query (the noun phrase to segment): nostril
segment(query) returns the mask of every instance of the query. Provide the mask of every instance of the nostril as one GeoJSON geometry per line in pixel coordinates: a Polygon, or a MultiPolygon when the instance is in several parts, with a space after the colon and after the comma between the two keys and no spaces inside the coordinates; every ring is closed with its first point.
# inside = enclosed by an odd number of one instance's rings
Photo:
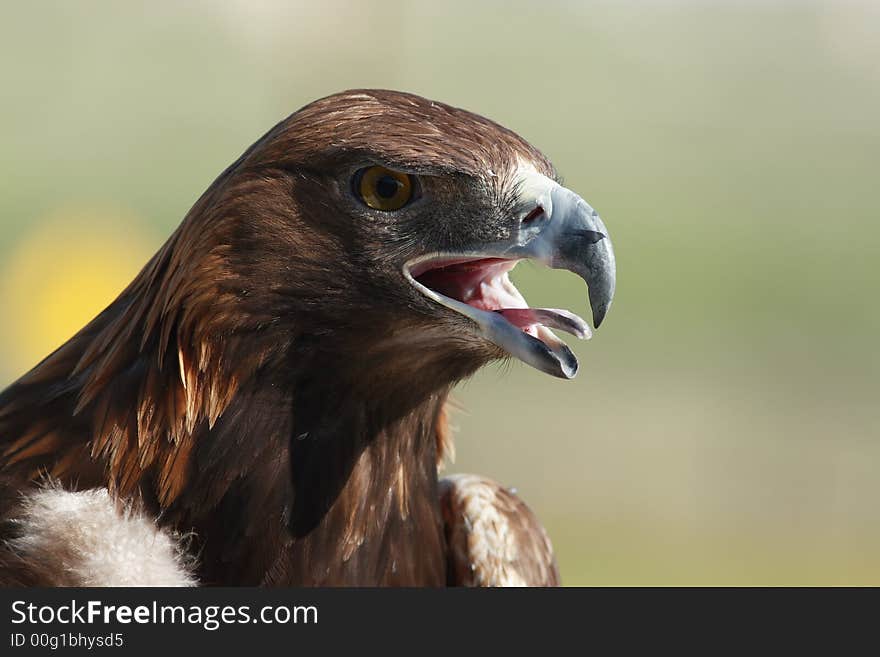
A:
{"type": "Polygon", "coordinates": [[[584,229],[574,229],[576,230],[566,231],[566,234],[585,240],[589,244],[594,244],[602,240],[607,238],[607,236],[601,232],[584,229]]]}
{"type": "Polygon", "coordinates": [[[521,225],[525,226],[529,225],[537,220],[543,219],[546,215],[545,216],[544,208],[540,205],[538,205],[524,217],[521,222],[521,225]]]}

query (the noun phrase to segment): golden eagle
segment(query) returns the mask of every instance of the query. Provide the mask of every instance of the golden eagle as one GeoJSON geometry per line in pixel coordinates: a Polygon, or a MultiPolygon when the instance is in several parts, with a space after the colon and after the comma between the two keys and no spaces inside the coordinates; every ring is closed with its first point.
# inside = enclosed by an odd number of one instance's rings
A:
{"type": "Polygon", "coordinates": [[[560,579],[544,528],[513,492],[476,475],[438,478],[438,464],[451,445],[445,405],[451,388],[490,361],[513,356],[556,377],[574,377],[578,360],[551,328],[588,338],[591,328],[578,316],[562,309],[531,309],[508,277],[519,260],[530,259],[575,272],[587,282],[594,326],[599,326],[613,298],[616,268],[609,236],[595,210],[561,184],[549,160],[515,133],[473,113],[398,91],[356,90],[314,101],[275,126],[217,178],[154,257],[110,306],[52,354],[0,394],[0,581],[9,585],[168,583],[215,585],[555,585],[560,579]]]}

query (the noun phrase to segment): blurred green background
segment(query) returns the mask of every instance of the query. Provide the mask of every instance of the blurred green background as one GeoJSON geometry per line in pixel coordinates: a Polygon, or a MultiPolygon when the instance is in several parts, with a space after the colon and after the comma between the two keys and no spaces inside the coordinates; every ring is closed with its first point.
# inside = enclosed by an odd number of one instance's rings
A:
{"type": "MultiPolygon", "coordinates": [[[[235,2],[3,2],[0,22],[0,386],[12,381],[104,307],[161,244],[213,177],[275,122],[312,99],[350,87],[387,87],[411,91],[487,115],[525,136],[553,159],[567,183],[600,211],[615,241],[619,275],[616,305],[592,342],[575,345],[583,369],[573,383],[553,379],[517,363],[488,369],[458,390],[458,459],[452,469],[483,473],[515,486],[548,526],[567,584],[880,584],[880,358],[876,344],[880,329],[880,5],[876,2],[640,1],[610,2],[235,2]]],[[[586,311],[586,289],[570,275],[521,265],[513,276],[533,305],[586,311]]]]}

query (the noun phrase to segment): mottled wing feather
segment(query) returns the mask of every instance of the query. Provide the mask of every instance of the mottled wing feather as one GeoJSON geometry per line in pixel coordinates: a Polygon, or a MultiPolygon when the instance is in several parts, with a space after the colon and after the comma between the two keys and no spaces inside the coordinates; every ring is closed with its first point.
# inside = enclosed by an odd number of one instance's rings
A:
{"type": "Polygon", "coordinates": [[[448,584],[455,586],[493,587],[498,586],[557,586],[561,584],[556,561],[548,535],[533,513],[520,498],[510,490],[491,480],[474,475],[459,474],[446,477],[440,481],[440,496],[444,519],[448,554],[448,584]]]}

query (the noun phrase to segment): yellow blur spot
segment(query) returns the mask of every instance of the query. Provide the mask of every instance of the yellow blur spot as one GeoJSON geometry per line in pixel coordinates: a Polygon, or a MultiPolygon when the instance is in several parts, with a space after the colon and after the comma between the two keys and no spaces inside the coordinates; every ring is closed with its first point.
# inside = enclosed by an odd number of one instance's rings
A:
{"type": "Polygon", "coordinates": [[[0,388],[30,368],[72,336],[110,303],[147,262],[153,250],[147,238],[134,229],[136,221],[130,214],[107,208],[76,208],[57,211],[35,222],[38,226],[23,238],[0,264],[0,388]]]}

